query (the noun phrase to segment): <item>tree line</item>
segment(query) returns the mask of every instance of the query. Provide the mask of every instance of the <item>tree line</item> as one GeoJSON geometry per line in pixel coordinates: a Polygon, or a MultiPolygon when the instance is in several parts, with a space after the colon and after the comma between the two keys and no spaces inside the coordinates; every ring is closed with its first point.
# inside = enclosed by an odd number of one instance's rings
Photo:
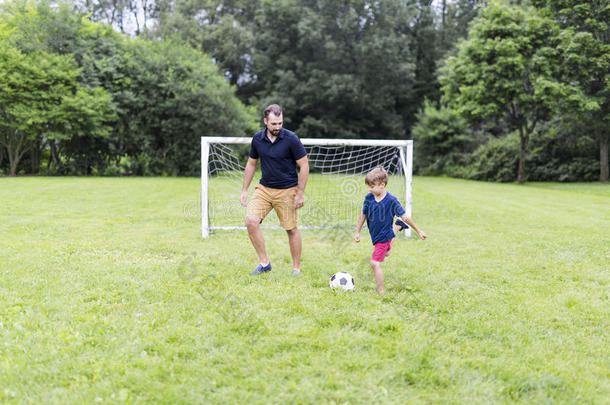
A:
{"type": "Polygon", "coordinates": [[[0,5],[0,170],[7,174],[196,175],[199,171],[198,138],[203,135],[248,136],[261,126],[259,109],[274,101],[285,109],[285,126],[303,137],[415,139],[416,173],[499,181],[532,180],[573,181],[608,179],[608,116],[609,60],[608,25],[610,10],[607,0],[590,1],[360,0],[78,0],[62,3],[26,0],[16,0],[0,5]]]}
{"type": "Polygon", "coordinates": [[[158,41],[134,39],[117,33],[110,25],[92,22],[83,14],[74,13],[71,4],[54,5],[42,2],[14,2],[3,5],[0,21],[0,139],[0,167],[9,174],[34,173],[73,175],[116,175],[120,174],[157,175],[196,175],[199,171],[195,163],[199,160],[198,137],[205,133],[226,136],[248,133],[256,127],[253,111],[235,96],[235,90],[223,77],[211,57],[187,45],[171,40],[158,41]]]}

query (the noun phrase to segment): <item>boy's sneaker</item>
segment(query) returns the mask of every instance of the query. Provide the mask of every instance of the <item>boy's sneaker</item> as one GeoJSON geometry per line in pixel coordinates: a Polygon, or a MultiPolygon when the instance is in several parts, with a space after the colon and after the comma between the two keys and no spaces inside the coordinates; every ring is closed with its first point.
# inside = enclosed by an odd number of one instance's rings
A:
{"type": "Polygon", "coordinates": [[[259,264],[254,271],[251,272],[250,275],[257,275],[262,274],[271,270],[271,265],[270,263],[266,266],[262,266],[262,264],[259,264]]]}
{"type": "Polygon", "coordinates": [[[399,231],[401,231],[409,228],[408,224],[405,223],[401,218],[397,218],[395,222],[395,224],[399,226],[400,227],[399,231]]]}
{"type": "Polygon", "coordinates": [[[299,269],[293,269],[292,275],[300,275],[304,273],[299,269]]]}

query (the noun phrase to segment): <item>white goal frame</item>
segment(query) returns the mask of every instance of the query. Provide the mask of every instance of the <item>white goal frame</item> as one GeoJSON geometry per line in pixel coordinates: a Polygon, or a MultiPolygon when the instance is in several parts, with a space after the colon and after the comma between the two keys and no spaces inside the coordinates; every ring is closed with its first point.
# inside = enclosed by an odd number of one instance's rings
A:
{"type": "MultiPolygon", "coordinates": [[[[399,156],[405,171],[405,193],[404,197],[406,214],[410,217],[412,216],[412,176],[413,140],[381,140],[359,139],[340,139],[318,138],[302,138],[300,139],[304,146],[313,145],[326,146],[393,146],[398,148],[399,152],[399,156]]],[[[251,144],[252,137],[201,137],[201,221],[202,238],[209,238],[211,229],[232,230],[245,230],[246,226],[230,227],[210,227],[209,220],[208,189],[209,184],[208,171],[210,144],[218,143],[229,144],[251,144]]],[[[410,236],[410,228],[406,230],[406,236],[410,236]]],[[[307,229],[307,227],[299,227],[299,229],[307,229]]]]}

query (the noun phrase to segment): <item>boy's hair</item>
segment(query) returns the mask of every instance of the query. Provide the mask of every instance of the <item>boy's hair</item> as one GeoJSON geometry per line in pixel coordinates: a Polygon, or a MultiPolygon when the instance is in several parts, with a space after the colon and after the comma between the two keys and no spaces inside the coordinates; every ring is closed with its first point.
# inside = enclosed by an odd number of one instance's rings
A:
{"type": "Polygon", "coordinates": [[[387,186],[388,180],[388,176],[386,170],[380,166],[375,168],[368,173],[365,178],[365,184],[369,186],[377,185],[384,182],[387,186]]]}

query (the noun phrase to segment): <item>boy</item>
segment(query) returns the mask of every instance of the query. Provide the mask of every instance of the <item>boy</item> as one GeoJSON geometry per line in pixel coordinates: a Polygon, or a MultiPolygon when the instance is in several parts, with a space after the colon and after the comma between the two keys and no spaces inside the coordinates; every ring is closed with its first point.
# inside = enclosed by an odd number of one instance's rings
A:
{"type": "Polygon", "coordinates": [[[360,242],[360,231],[366,219],[374,248],[370,263],[374,272],[378,293],[384,294],[384,278],[380,264],[390,253],[392,241],[399,231],[410,227],[417,232],[421,239],[426,239],[426,236],[407,215],[397,199],[386,190],[388,179],[387,172],[381,167],[377,167],[368,173],[365,178],[365,182],[369,189],[370,193],[366,195],[363,206],[363,211],[359,218],[354,238],[356,242],[360,242]],[[395,215],[399,217],[393,225],[395,215]]]}

